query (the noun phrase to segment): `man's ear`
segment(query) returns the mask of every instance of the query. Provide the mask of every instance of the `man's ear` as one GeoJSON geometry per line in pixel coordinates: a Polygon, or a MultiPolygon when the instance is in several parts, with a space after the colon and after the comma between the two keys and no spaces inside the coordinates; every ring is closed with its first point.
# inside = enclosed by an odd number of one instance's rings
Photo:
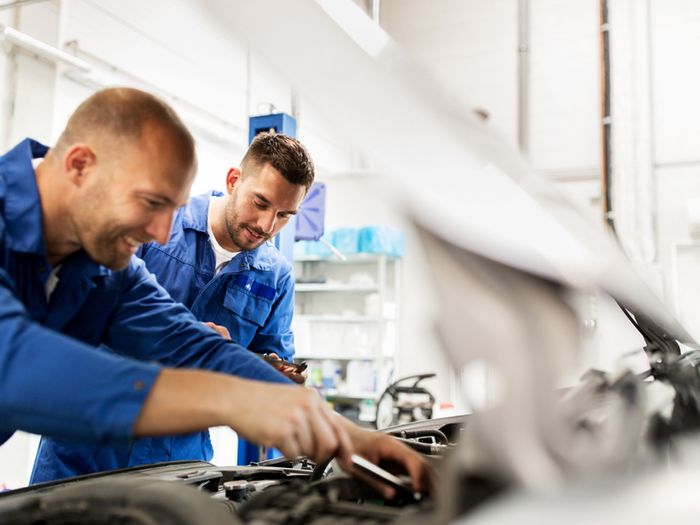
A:
{"type": "Polygon", "coordinates": [[[90,172],[92,167],[96,164],[97,160],[96,156],[91,147],[83,143],[76,143],[69,147],[64,156],[64,168],[70,181],[77,186],[81,186],[85,181],[87,176],[90,172]]]}
{"type": "Polygon", "coordinates": [[[240,169],[236,167],[229,168],[226,178],[226,189],[228,194],[231,194],[236,184],[239,182],[241,175],[240,169]]]}

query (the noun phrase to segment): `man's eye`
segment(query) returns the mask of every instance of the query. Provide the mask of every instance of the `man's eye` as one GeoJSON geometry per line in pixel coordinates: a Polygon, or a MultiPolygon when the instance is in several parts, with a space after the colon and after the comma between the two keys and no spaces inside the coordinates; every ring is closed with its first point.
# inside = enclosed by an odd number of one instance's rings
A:
{"type": "Polygon", "coordinates": [[[258,208],[261,209],[265,209],[266,207],[267,206],[263,203],[258,201],[254,201],[254,205],[258,208]]]}
{"type": "Polygon", "coordinates": [[[150,200],[151,199],[146,199],[145,202],[146,204],[149,209],[158,209],[161,205],[162,204],[158,201],[150,200]]]}

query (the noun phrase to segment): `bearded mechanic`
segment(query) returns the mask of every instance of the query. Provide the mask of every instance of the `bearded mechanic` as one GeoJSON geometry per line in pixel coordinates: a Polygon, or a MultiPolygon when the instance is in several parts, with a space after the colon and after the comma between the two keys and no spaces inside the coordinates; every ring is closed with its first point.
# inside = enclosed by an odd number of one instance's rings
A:
{"type": "Polygon", "coordinates": [[[287,361],[294,356],[294,341],[291,325],[293,310],[294,281],[291,265],[268,241],[280,231],[297,212],[303,199],[314,180],[314,165],[306,149],[298,140],[288,136],[272,133],[261,133],[255,137],[243,158],[240,167],[230,169],[226,177],[226,195],[214,191],[192,198],[186,207],[178,210],[168,244],[147,243],[137,252],[172,297],[191,309],[196,316],[239,344],[257,353],[273,352],[287,361]]]}
{"type": "MultiPolygon", "coordinates": [[[[289,361],[295,353],[291,323],[293,314],[294,284],[291,265],[268,240],[280,231],[297,211],[314,178],[314,166],[309,154],[298,140],[282,134],[262,133],[255,137],[243,158],[240,167],[229,170],[226,177],[226,195],[213,191],[193,198],[176,213],[169,240],[166,244],[146,243],[136,253],[173,298],[188,307],[199,320],[207,322],[226,337],[256,353],[273,353],[289,361]]],[[[138,439],[129,447],[126,465],[131,466],[174,460],[212,460],[213,450],[208,430],[197,434],[138,439]]],[[[59,443],[56,439],[44,438],[39,451],[37,464],[64,464],[79,457],[86,464],[93,462],[94,448],[81,444],[59,443]]],[[[48,481],[51,474],[47,469],[36,469],[31,482],[48,481]]],[[[107,455],[108,447],[102,445],[99,454],[107,455]]],[[[117,466],[101,462],[100,468],[117,466]]],[[[239,450],[246,445],[244,440],[239,440],[239,450]]],[[[293,380],[303,380],[290,372],[293,380]]],[[[115,457],[124,454],[113,451],[115,457]]]]}
{"type": "MultiPolygon", "coordinates": [[[[238,167],[231,168],[226,175],[226,195],[214,191],[192,198],[187,206],[177,211],[169,241],[164,246],[152,242],[143,246],[137,253],[173,298],[187,306],[197,317],[237,343],[259,354],[269,353],[291,361],[295,352],[291,325],[294,305],[294,281],[291,265],[269,241],[283,228],[296,213],[314,178],[314,164],[306,148],[296,139],[285,135],[265,132],[255,136],[238,167]]],[[[154,442],[136,442],[131,450],[131,464],[163,461],[163,452],[171,460],[211,460],[213,451],[208,431],[200,434],[170,440],[162,438],[154,448],[154,442]]],[[[303,383],[306,376],[284,368],[282,372],[296,382],[303,383]]],[[[245,440],[239,440],[239,461],[246,461],[245,440]]]]}
{"type": "Polygon", "coordinates": [[[353,450],[373,461],[392,460],[403,465],[418,487],[424,487],[432,474],[423,460],[386,436],[365,432],[331,413],[314,393],[296,386],[267,384],[245,378],[282,383],[289,381],[246,350],[200,324],[185,307],[174,301],[146,270],[143,262],[132,256],[140,242],[155,240],[166,243],[174,210],[184,203],[195,174],[194,140],[169,106],[140,90],[120,88],[97,92],[76,109],[53,149],[27,138],[0,158],[0,416],[0,444],[20,430],[93,444],[93,463],[37,464],[35,470],[45,468],[55,476],[99,470],[102,462],[124,466],[132,437],[163,435],[199,431],[215,425],[229,425],[246,438],[281,449],[288,456],[303,454],[319,459],[335,453],[347,467],[353,450]],[[101,457],[100,446],[119,445],[101,457]],[[99,345],[108,345],[113,351],[100,350],[99,345]]]}

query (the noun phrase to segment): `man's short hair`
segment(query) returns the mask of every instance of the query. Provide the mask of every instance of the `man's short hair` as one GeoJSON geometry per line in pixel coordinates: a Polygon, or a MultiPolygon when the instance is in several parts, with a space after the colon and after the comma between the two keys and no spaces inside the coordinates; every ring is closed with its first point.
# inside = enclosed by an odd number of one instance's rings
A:
{"type": "Polygon", "coordinates": [[[313,161],[305,147],[296,139],[286,135],[269,132],[264,132],[257,135],[251,143],[241,162],[241,167],[244,168],[249,165],[261,167],[268,163],[283,175],[286,180],[293,184],[302,185],[308,190],[313,183],[315,174],[313,161]]]}
{"type": "Polygon", "coordinates": [[[130,143],[137,142],[143,138],[144,128],[148,125],[153,125],[165,132],[181,162],[195,164],[195,141],[191,134],[172,108],[156,96],[134,88],[121,87],[104,89],[95,93],[80,104],[70,117],[65,129],[59,138],[54,149],[58,151],[78,142],[87,142],[97,137],[112,140],[124,140],[130,143]]]}

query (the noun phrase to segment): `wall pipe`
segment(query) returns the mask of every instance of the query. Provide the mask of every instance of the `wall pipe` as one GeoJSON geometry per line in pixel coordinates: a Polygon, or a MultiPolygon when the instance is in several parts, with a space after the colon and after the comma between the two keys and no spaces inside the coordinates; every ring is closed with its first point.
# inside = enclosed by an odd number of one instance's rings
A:
{"type": "Polygon", "coordinates": [[[17,30],[11,27],[0,25],[0,37],[7,42],[11,44],[50,61],[61,63],[84,73],[90,72],[91,68],[87,62],[76,57],[17,30]]]}
{"type": "MultiPolygon", "coordinates": [[[[651,23],[652,11],[651,0],[646,0],[646,11],[647,15],[646,20],[647,44],[649,97],[648,96],[649,110],[649,114],[650,146],[649,150],[651,165],[651,191],[654,196],[658,196],[658,177],[657,168],[662,165],[657,162],[656,147],[656,123],[654,111],[654,64],[652,24],[651,23]]],[[[652,231],[654,251],[653,255],[652,262],[659,263],[659,244],[660,238],[658,218],[658,199],[654,198],[651,203],[652,225],[652,231]]]]}
{"type": "Polygon", "coordinates": [[[36,3],[41,3],[49,0],[16,0],[11,2],[3,4],[0,4],[0,10],[9,9],[13,9],[36,3]]]}
{"type": "Polygon", "coordinates": [[[380,4],[381,0],[370,0],[370,14],[371,18],[376,24],[380,24],[380,4]]]}
{"type": "Polygon", "coordinates": [[[600,20],[600,65],[601,125],[602,159],[601,163],[602,175],[602,189],[603,221],[614,234],[615,231],[614,211],[612,205],[611,191],[612,183],[612,155],[611,148],[612,134],[610,66],[609,31],[608,6],[608,0],[600,0],[599,8],[600,20]]]}
{"type": "Polygon", "coordinates": [[[519,0],[518,7],[518,116],[517,129],[518,144],[521,151],[526,157],[529,153],[529,86],[530,82],[529,59],[529,0],[519,0]]]}

